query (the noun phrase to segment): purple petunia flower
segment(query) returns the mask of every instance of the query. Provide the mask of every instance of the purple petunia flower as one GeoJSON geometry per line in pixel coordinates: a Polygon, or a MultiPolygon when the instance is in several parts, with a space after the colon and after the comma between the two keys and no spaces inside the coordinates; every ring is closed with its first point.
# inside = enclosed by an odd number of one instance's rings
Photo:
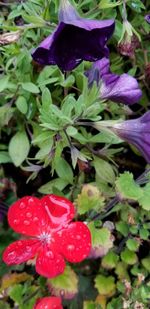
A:
{"type": "Polygon", "coordinates": [[[148,163],[150,163],[150,111],[148,111],[142,116],[136,119],[119,122],[114,124],[111,128],[115,134],[116,134],[122,139],[134,145],[142,154],[148,163]]]}
{"type": "Polygon", "coordinates": [[[101,21],[95,20],[88,20],[80,17],[73,6],[66,0],[61,0],[61,3],[59,13],[59,23],[54,32],[43,41],[36,49],[33,53],[32,56],[35,61],[43,65],[57,65],[63,71],[69,71],[73,69],[78,65],[84,60],[89,61],[96,61],[104,57],[108,57],[109,53],[106,43],[113,33],[115,25],[114,20],[105,20],[101,21]]]}
{"type": "Polygon", "coordinates": [[[150,24],[150,14],[148,14],[145,16],[145,20],[148,21],[146,22],[150,24]]]}
{"type": "Polygon", "coordinates": [[[111,73],[110,68],[110,64],[109,59],[105,58],[102,59],[94,63],[91,69],[86,72],[86,76],[88,76],[89,86],[91,86],[92,85],[94,81],[96,81],[100,88],[100,97],[101,99],[112,100],[112,101],[130,105],[135,103],[138,102],[142,95],[142,93],[139,87],[137,80],[133,77],[128,74],[116,75],[118,74],[111,73]]]}

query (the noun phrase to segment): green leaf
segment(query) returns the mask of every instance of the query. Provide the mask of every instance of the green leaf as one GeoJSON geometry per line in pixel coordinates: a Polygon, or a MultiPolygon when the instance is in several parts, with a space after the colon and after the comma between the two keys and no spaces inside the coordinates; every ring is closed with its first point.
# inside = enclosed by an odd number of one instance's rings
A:
{"type": "Polygon", "coordinates": [[[101,0],[100,5],[99,3],[99,8],[102,9],[106,9],[115,7],[121,4],[123,2],[121,0],[117,1],[114,2],[114,3],[110,0],[101,0]]]}
{"type": "Polygon", "coordinates": [[[137,255],[132,251],[126,248],[121,254],[121,257],[122,261],[126,263],[126,264],[133,265],[137,262],[137,255]]]}
{"type": "Polygon", "coordinates": [[[131,199],[136,201],[143,196],[143,192],[139,185],[134,181],[132,173],[126,172],[125,173],[120,175],[116,181],[116,188],[117,194],[118,192],[122,199],[131,199]]]}
{"type": "Polygon", "coordinates": [[[139,247],[139,242],[135,239],[131,238],[133,239],[128,239],[126,243],[128,249],[132,251],[137,251],[139,247]]]}
{"type": "Polygon", "coordinates": [[[67,161],[60,157],[61,158],[57,158],[55,164],[55,169],[58,176],[64,180],[68,181],[68,183],[72,184],[73,182],[73,173],[72,169],[68,163],[67,162],[67,161]]]}
{"type": "Polygon", "coordinates": [[[101,275],[97,275],[95,279],[95,286],[100,294],[108,296],[108,297],[112,296],[115,292],[116,288],[115,284],[115,280],[114,277],[110,276],[104,277],[106,276],[101,275]]]}
{"type": "Polygon", "coordinates": [[[46,111],[50,111],[50,106],[52,103],[51,93],[50,92],[48,88],[46,87],[45,87],[42,92],[42,108],[46,111]]]}
{"type": "Polygon", "coordinates": [[[148,257],[147,257],[143,259],[142,260],[142,264],[146,270],[150,271],[150,256],[148,257]]]}
{"type": "Polygon", "coordinates": [[[60,84],[62,87],[67,88],[65,87],[70,87],[74,84],[75,80],[74,76],[72,75],[70,75],[66,78],[68,79],[66,79],[61,83],[60,84]]]}
{"type": "Polygon", "coordinates": [[[22,114],[26,114],[28,109],[28,105],[26,100],[23,96],[19,96],[16,101],[15,103],[18,109],[22,114]]]}
{"type": "Polygon", "coordinates": [[[3,76],[0,80],[0,92],[1,92],[7,88],[8,87],[9,77],[10,76],[3,76]]]}
{"type": "Polygon", "coordinates": [[[11,139],[9,145],[9,154],[13,162],[17,167],[21,165],[24,160],[26,159],[30,149],[30,146],[29,141],[27,135],[25,131],[20,131],[22,132],[17,132],[11,139]]]}
{"type": "Polygon", "coordinates": [[[21,83],[23,89],[31,93],[36,94],[40,92],[39,88],[34,84],[31,82],[23,82],[25,83],[21,83]]]}
{"type": "Polygon", "coordinates": [[[114,184],[115,180],[115,174],[113,169],[111,165],[106,161],[100,158],[94,157],[94,161],[93,163],[97,176],[101,181],[111,183],[109,184],[114,184]]]}
{"type": "Polygon", "coordinates": [[[116,223],[116,230],[120,232],[123,236],[127,236],[129,232],[129,228],[128,224],[122,221],[120,221],[116,223]]]}
{"type": "Polygon", "coordinates": [[[94,224],[94,222],[92,222],[88,224],[89,229],[90,229],[92,241],[92,248],[95,249],[97,248],[98,250],[98,255],[100,256],[104,256],[109,250],[109,249],[113,247],[113,241],[111,236],[111,232],[106,228],[96,228],[94,224]]]}
{"type": "Polygon", "coordinates": [[[102,264],[101,262],[102,267],[107,269],[111,269],[115,268],[119,259],[119,256],[115,253],[113,251],[109,251],[102,259],[102,264]]]}
{"type": "Polygon", "coordinates": [[[62,297],[66,299],[70,299],[74,297],[77,294],[78,290],[78,278],[76,274],[71,267],[67,265],[65,268],[65,271],[60,275],[55,278],[47,280],[48,286],[51,292],[51,290],[52,290],[55,296],[62,297]]]}
{"type": "Polygon", "coordinates": [[[85,213],[92,209],[98,210],[99,209],[103,208],[104,204],[104,198],[101,193],[97,187],[90,184],[84,184],[81,192],[78,196],[76,201],[77,207],[78,212],[80,215],[85,213]]]}
{"type": "Polygon", "coordinates": [[[143,196],[139,197],[138,199],[139,203],[143,209],[148,210],[146,211],[150,210],[150,183],[148,183],[144,186],[146,187],[143,187],[143,196]]]}
{"type": "Polygon", "coordinates": [[[7,163],[13,162],[12,161],[10,157],[8,152],[6,151],[0,151],[0,164],[7,163]]]}
{"type": "Polygon", "coordinates": [[[54,179],[43,185],[38,189],[38,193],[39,192],[43,194],[50,194],[54,193],[54,188],[59,189],[57,190],[61,191],[68,185],[68,181],[65,180],[60,178],[55,178],[57,179],[54,179]]]}
{"type": "Polygon", "coordinates": [[[5,104],[5,105],[0,107],[0,128],[6,125],[8,125],[9,122],[13,115],[13,113],[14,109],[9,106],[9,104],[5,104]]]}

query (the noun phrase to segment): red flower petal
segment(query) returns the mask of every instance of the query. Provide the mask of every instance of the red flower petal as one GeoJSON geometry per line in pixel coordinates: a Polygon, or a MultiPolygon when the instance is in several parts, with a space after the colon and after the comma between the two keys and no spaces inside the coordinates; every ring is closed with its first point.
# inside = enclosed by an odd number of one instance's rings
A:
{"type": "Polygon", "coordinates": [[[46,226],[49,220],[49,219],[45,210],[41,203],[41,201],[35,197],[33,197],[28,196],[22,198],[13,204],[10,208],[8,212],[8,220],[10,225],[14,230],[15,231],[25,235],[35,236],[40,234],[43,230],[45,230],[44,226],[46,226]]]}
{"type": "Polygon", "coordinates": [[[19,240],[9,245],[5,250],[3,254],[3,261],[8,265],[19,264],[27,261],[33,258],[37,253],[40,248],[40,243],[38,240],[32,239],[27,239],[25,240],[19,240]]]}
{"type": "Polygon", "coordinates": [[[80,222],[74,222],[76,223],[71,223],[66,229],[62,230],[62,232],[60,236],[61,244],[61,251],[64,257],[70,262],[80,262],[85,259],[88,255],[90,251],[91,247],[91,236],[90,232],[88,228],[84,223],[80,222]]]}
{"type": "Polygon", "coordinates": [[[66,198],[54,195],[50,194],[52,195],[47,195],[41,199],[41,203],[45,206],[46,209],[48,214],[51,221],[51,227],[56,227],[71,221],[74,217],[75,213],[74,204],[73,206],[72,202],[67,199],[66,198]]]}
{"type": "Polygon", "coordinates": [[[46,245],[44,248],[39,254],[36,261],[36,271],[41,275],[48,278],[52,278],[62,273],[63,273],[65,267],[65,263],[64,259],[60,254],[52,252],[46,245]]]}
{"type": "Polygon", "coordinates": [[[34,307],[34,309],[47,309],[45,308],[50,309],[63,309],[62,305],[61,304],[61,299],[58,297],[46,297],[42,298],[38,300],[37,301],[34,307]]]}

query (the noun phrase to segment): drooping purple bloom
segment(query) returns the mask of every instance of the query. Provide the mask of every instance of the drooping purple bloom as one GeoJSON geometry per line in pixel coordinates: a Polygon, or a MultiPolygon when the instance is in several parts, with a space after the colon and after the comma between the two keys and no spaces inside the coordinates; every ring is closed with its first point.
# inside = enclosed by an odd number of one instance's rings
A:
{"type": "Polygon", "coordinates": [[[112,36],[114,29],[115,25],[114,20],[101,20],[103,21],[85,19],[80,17],[73,6],[66,0],[61,0],[61,3],[59,13],[59,23],[54,32],[43,41],[36,49],[33,53],[32,56],[35,61],[43,65],[57,65],[63,71],[69,71],[73,69],[78,65],[84,60],[89,61],[96,61],[104,57],[108,57],[109,51],[106,45],[108,39],[112,36]]]}
{"type": "Polygon", "coordinates": [[[146,22],[150,24],[150,14],[148,14],[145,16],[145,20],[148,21],[146,22]]]}
{"type": "Polygon", "coordinates": [[[142,116],[136,119],[124,121],[116,123],[112,126],[112,130],[122,139],[134,145],[142,154],[148,163],[150,163],[150,111],[148,111],[142,116]]]}
{"type": "Polygon", "coordinates": [[[86,72],[86,76],[88,76],[89,86],[91,86],[92,85],[94,81],[96,81],[100,88],[100,98],[102,99],[111,100],[115,102],[131,105],[138,102],[142,95],[142,93],[139,87],[137,80],[133,77],[128,74],[116,75],[118,74],[111,73],[110,68],[110,64],[109,59],[105,58],[95,62],[93,65],[91,69],[86,72]]]}

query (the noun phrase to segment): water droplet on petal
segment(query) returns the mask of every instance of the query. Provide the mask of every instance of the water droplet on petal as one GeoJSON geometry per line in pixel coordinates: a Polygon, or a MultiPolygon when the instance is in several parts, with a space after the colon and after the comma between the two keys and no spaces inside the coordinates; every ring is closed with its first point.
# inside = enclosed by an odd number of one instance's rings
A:
{"type": "Polygon", "coordinates": [[[46,254],[46,256],[50,258],[51,259],[55,258],[54,257],[54,255],[52,251],[47,251],[46,254]]]}
{"type": "Polygon", "coordinates": [[[29,252],[33,249],[29,246],[26,246],[26,251],[29,252]]]}
{"type": "Polygon", "coordinates": [[[18,225],[20,221],[17,219],[16,219],[12,222],[16,225],[18,225]]]}
{"type": "Polygon", "coordinates": [[[82,236],[78,235],[77,234],[76,239],[80,240],[82,238],[80,237],[82,236]]]}
{"type": "Polygon", "coordinates": [[[30,199],[29,197],[28,204],[32,204],[34,201],[35,200],[31,197],[30,199]]]}
{"type": "Polygon", "coordinates": [[[22,202],[21,202],[19,206],[20,209],[24,209],[26,206],[26,204],[22,202]]]}
{"type": "Polygon", "coordinates": [[[38,217],[34,217],[33,220],[33,222],[35,222],[39,221],[38,217]]]}
{"type": "Polygon", "coordinates": [[[68,245],[67,248],[70,252],[71,251],[75,250],[75,246],[73,245],[68,245]]]}
{"type": "Polygon", "coordinates": [[[9,253],[8,254],[8,255],[10,259],[14,259],[16,257],[16,253],[17,252],[13,251],[9,253]]]}
{"type": "Polygon", "coordinates": [[[24,220],[23,224],[24,222],[24,226],[25,224],[26,226],[30,225],[30,222],[28,220],[24,220]]]}
{"type": "Polygon", "coordinates": [[[22,246],[22,241],[19,241],[17,242],[18,246],[22,246]]]}
{"type": "Polygon", "coordinates": [[[32,213],[28,212],[26,213],[26,217],[31,218],[32,217],[32,213]]]}

